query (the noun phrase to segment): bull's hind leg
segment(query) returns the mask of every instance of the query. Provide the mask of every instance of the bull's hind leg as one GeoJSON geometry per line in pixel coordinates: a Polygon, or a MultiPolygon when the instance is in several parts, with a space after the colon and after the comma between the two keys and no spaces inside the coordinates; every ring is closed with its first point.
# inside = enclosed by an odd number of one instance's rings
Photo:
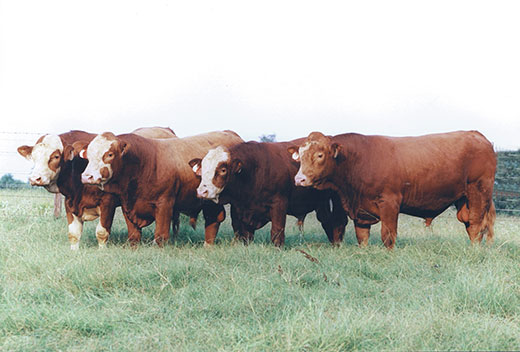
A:
{"type": "MultiPolygon", "coordinates": [[[[489,233],[488,218],[488,213],[490,212],[492,203],[491,195],[487,195],[485,191],[482,190],[482,187],[479,182],[468,185],[468,200],[467,204],[468,212],[468,224],[465,226],[469,237],[472,244],[476,244],[481,242],[485,233],[489,233]]],[[[494,216],[492,220],[494,221],[494,216]]]]}
{"type": "Polygon", "coordinates": [[[496,217],[496,211],[493,200],[492,202],[491,200],[491,204],[489,209],[485,217],[485,226],[483,230],[482,232],[481,230],[482,235],[486,234],[486,245],[492,245],[492,244],[494,240],[494,225],[496,217]]]}

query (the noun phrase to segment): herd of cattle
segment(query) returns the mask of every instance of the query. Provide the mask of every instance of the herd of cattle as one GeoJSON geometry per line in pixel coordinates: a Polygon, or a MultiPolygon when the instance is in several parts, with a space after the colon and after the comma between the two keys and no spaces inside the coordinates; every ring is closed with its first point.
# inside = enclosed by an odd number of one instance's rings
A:
{"type": "Polygon", "coordinates": [[[271,241],[277,246],[284,245],[286,214],[296,216],[301,226],[306,215],[314,210],[330,242],[337,245],[342,241],[349,216],[353,220],[359,245],[367,245],[371,225],[381,221],[381,238],[386,248],[392,248],[396,242],[398,214],[403,213],[424,218],[428,224],[451,205],[456,205],[458,220],[464,224],[472,244],[481,242],[485,234],[487,243],[493,242],[493,228],[496,215],[492,197],[496,165],[496,156],[491,143],[477,131],[463,131],[414,137],[367,136],[353,133],[329,136],[314,131],[307,137],[288,142],[272,143],[244,142],[234,131],[213,132],[179,139],[170,128],[140,128],[128,134],[115,135],[108,132],[97,135],[81,131],[72,131],[58,135],[45,135],[39,138],[34,146],[20,146],[17,152],[34,163],[29,182],[34,186],[42,186],[51,192],[64,194],[71,249],[78,249],[84,221],[100,219],[95,231],[99,246],[105,247],[116,209],[120,205],[128,228],[128,240],[132,246],[140,242],[142,228],[155,221],[155,241],[160,247],[169,239],[171,224],[175,235],[179,228],[179,213],[190,216],[190,223],[194,228],[198,215],[202,210],[205,223],[205,246],[214,243],[220,224],[225,218],[224,204],[230,204],[231,219],[236,238],[248,242],[252,240],[255,231],[271,221],[271,241]]]}

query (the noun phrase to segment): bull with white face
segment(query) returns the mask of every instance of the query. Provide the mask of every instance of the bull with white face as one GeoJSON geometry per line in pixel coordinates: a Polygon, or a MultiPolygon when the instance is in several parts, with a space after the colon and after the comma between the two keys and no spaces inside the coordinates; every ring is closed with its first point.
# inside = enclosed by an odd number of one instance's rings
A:
{"type": "Polygon", "coordinates": [[[71,149],[68,149],[68,155],[64,155],[64,145],[62,139],[57,135],[52,135],[48,134],[41,137],[34,146],[28,146],[26,145],[18,147],[18,153],[33,163],[33,167],[29,177],[29,181],[32,186],[42,186],[54,194],[59,192],[57,184],[59,174],[64,162],[72,159],[71,149]]]}
{"type": "Polygon", "coordinates": [[[197,189],[197,196],[200,198],[207,199],[217,203],[219,202],[219,196],[224,189],[231,175],[240,171],[241,163],[239,160],[231,161],[229,154],[223,147],[219,146],[217,148],[210,150],[206,156],[202,159],[197,158],[190,161],[190,165],[197,176],[201,176],[201,181],[197,189]]]}
{"type": "Polygon", "coordinates": [[[322,192],[312,189],[297,188],[292,181],[297,170],[297,165],[286,152],[289,143],[266,143],[246,142],[227,148],[220,147],[210,150],[202,159],[198,158],[191,160],[189,164],[196,175],[200,176],[200,183],[197,189],[197,197],[222,204],[231,203],[232,223],[236,236],[247,243],[253,239],[255,230],[264,226],[267,222],[271,222],[271,241],[277,246],[284,245],[286,215],[294,215],[301,223],[306,214],[315,210],[319,219],[331,243],[338,244],[342,241],[347,219],[336,195],[329,191],[322,192]]]}
{"type": "MultiPolygon", "coordinates": [[[[86,165],[86,161],[75,154],[74,147],[91,141],[96,135],[82,131],[71,131],[58,135],[45,135],[39,138],[34,146],[23,145],[18,148],[18,152],[34,164],[29,180],[31,185],[44,187],[50,192],[63,194],[65,198],[65,207],[68,224],[68,233],[71,249],[75,250],[79,249],[79,241],[81,237],[84,221],[91,221],[99,217],[100,220],[96,228],[96,235],[100,249],[105,246],[109,235],[115,210],[119,203],[118,197],[101,191],[95,186],[84,186],[81,182],[81,174],[86,165]]],[[[159,138],[177,138],[170,128],[153,127],[140,129],[133,132],[159,138]]]]}
{"type": "Polygon", "coordinates": [[[80,156],[85,159],[88,159],[88,164],[86,168],[83,172],[81,178],[82,183],[86,184],[97,185],[102,189],[105,184],[110,181],[115,172],[119,173],[122,167],[122,159],[126,150],[126,142],[118,139],[111,133],[104,133],[97,136],[89,143],[87,149],[83,148],[80,152],[80,156]]]}
{"type": "Polygon", "coordinates": [[[82,183],[99,186],[104,191],[120,196],[123,211],[129,227],[129,240],[131,245],[137,245],[141,237],[141,229],[155,221],[155,242],[161,246],[169,239],[169,223],[174,213],[182,212],[190,216],[202,211],[205,219],[205,245],[213,244],[220,224],[225,218],[223,205],[200,201],[196,196],[197,180],[187,162],[196,155],[205,154],[210,149],[218,145],[229,146],[243,141],[237,134],[231,131],[208,133],[190,137],[160,140],[145,138],[131,134],[115,135],[109,131],[97,136],[87,145],[80,148],[80,156],[88,159],[88,164],[81,176],[82,183]]]}

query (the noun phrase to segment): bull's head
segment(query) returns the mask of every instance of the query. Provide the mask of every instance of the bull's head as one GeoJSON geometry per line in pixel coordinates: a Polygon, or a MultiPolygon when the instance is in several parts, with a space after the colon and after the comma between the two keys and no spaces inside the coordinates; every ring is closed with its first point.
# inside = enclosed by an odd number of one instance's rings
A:
{"type": "Polygon", "coordinates": [[[74,145],[75,150],[79,150],[79,156],[88,160],[88,164],[81,177],[82,183],[97,185],[102,187],[114,177],[121,170],[123,157],[129,148],[128,144],[122,140],[116,137],[113,133],[107,132],[98,135],[87,145],[74,145]]]}
{"type": "Polygon", "coordinates": [[[189,163],[196,175],[201,177],[201,181],[199,186],[197,189],[197,197],[214,201],[216,203],[218,203],[220,194],[228,183],[231,177],[235,174],[240,173],[242,166],[242,162],[237,159],[231,160],[229,153],[224,147],[218,147],[217,148],[210,150],[203,159],[198,158],[190,161],[189,163]]]}
{"type": "Polygon", "coordinates": [[[300,167],[295,177],[295,184],[298,186],[318,186],[332,174],[336,165],[336,161],[341,149],[340,145],[332,142],[331,138],[326,136],[319,132],[312,132],[301,146],[292,146],[287,149],[295,161],[300,162],[300,167]]]}
{"type": "Polygon", "coordinates": [[[24,145],[17,148],[18,153],[27,159],[33,162],[33,167],[29,179],[30,184],[34,186],[41,186],[45,187],[52,192],[58,192],[56,184],[59,174],[64,162],[73,159],[72,146],[64,146],[60,137],[56,135],[48,135],[40,137],[34,146],[30,146],[24,145]]]}

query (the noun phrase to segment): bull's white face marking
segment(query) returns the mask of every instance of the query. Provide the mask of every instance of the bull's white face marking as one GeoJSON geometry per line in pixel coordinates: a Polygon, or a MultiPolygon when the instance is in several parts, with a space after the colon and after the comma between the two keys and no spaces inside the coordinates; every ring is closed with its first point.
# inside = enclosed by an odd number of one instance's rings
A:
{"type": "Polygon", "coordinates": [[[310,145],[317,143],[315,142],[307,142],[302,146],[300,147],[298,153],[300,157],[301,158],[302,158],[304,153],[312,146],[310,145]]]}
{"type": "Polygon", "coordinates": [[[295,184],[298,186],[308,186],[308,178],[303,172],[303,160],[304,152],[305,154],[314,142],[308,142],[299,148],[298,153],[293,153],[298,155],[297,156],[300,160],[300,166],[296,175],[295,176],[295,184]]]}
{"type": "Polygon", "coordinates": [[[212,200],[216,203],[218,203],[219,195],[222,192],[223,188],[220,188],[214,185],[212,181],[219,163],[229,161],[229,154],[220,146],[216,148],[209,151],[202,161],[201,182],[197,190],[198,195],[203,197],[203,198],[212,200]]]}
{"type": "Polygon", "coordinates": [[[33,167],[29,179],[32,184],[40,186],[51,186],[56,183],[59,174],[60,168],[58,168],[54,171],[49,166],[49,160],[52,154],[58,149],[63,154],[63,145],[60,137],[56,135],[46,135],[41,142],[36,144],[33,148],[29,159],[33,161],[33,167]]]}
{"type": "Polygon", "coordinates": [[[79,218],[76,215],[72,214],[73,218],[72,222],[68,225],[68,231],[69,241],[71,245],[71,250],[78,250],[79,248],[79,243],[82,233],[83,225],[83,221],[79,218]]]}
{"type": "Polygon", "coordinates": [[[82,182],[96,184],[103,186],[111,178],[113,173],[111,165],[104,162],[103,159],[104,154],[109,151],[110,147],[115,142],[110,140],[101,135],[97,135],[90,143],[87,148],[87,154],[88,164],[82,175],[82,182]],[[107,168],[109,174],[108,178],[104,179],[101,174],[101,169],[107,168]]]}

